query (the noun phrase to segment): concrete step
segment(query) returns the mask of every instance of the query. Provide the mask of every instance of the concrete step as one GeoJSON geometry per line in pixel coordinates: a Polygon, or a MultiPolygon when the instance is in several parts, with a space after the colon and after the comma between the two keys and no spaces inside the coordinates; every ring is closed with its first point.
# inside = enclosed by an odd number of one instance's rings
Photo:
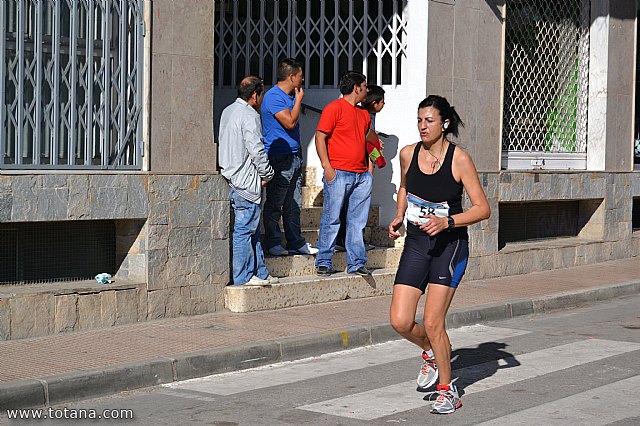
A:
{"type": "MultiPolygon", "coordinates": [[[[364,236],[366,241],[378,247],[392,247],[396,246],[393,241],[388,238],[388,232],[386,228],[367,226],[364,231],[364,236]],[[372,243],[375,238],[376,243],[372,243]]],[[[319,232],[319,228],[311,228],[307,229],[302,229],[301,233],[306,242],[315,247],[318,241],[319,232]]],[[[282,238],[282,246],[286,247],[286,242],[283,231],[282,238]]],[[[263,236],[262,235],[264,241],[264,234],[263,236]]]]}
{"type": "MultiPolygon", "coordinates": [[[[301,210],[300,220],[301,224],[301,228],[308,229],[319,228],[320,224],[320,218],[323,210],[322,206],[316,206],[312,207],[303,207],[301,210]]],[[[376,205],[377,206],[371,206],[370,208],[367,225],[370,226],[378,226],[379,220],[379,211],[380,207],[376,205]]],[[[281,223],[282,226],[282,220],[281,223]]]]}
{"type": "MultiPolygon", "coordinates": [[[[279,277],[299,277],[309,275],[315,275],[315,255],[309,255],[272,256],[267,255],[265,262],[271,275],[279,277]]],[[[381,248],[379,247],[374,249],[367,251],[368,261],[366,266],[373,269],[396,268],[403,248],[397,247],[381,248]]],[[[339,252],[334,254],[333,259],[333,269],[336,271],[344,271],[346,268],[346,252],[339,252]]]]}
{"type": "Polygon", "coordinates": [[[322,207],[323,203],[323,186],[302,186],[302,207],[322,207]]]}
{"type": "Polygon", "coordinates": [[[327,277],[310,276],[282,278],[278,284],[274,284],[270,288],[260,287],[242,287],[226,286],[225,291],[225,306],[232,312],[247,312],[276,309],[336,301],[354,298],[361,298],[386,295],[391,294],[396,271],[395,268],[374,270],[372,277],[364,277],[340,272],[327,277]]]}

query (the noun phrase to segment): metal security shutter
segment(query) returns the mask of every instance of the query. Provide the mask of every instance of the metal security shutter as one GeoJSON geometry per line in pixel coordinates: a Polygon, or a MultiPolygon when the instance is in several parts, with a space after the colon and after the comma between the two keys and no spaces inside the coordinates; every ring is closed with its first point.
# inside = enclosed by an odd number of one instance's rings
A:
{"type": "Polygon", "coordinates": [[[115,273],[115,221],[80,221],[64,222],[47,222],[8,224],[0,224],[0,283],[29,283],[47,281],[61,281],[90,279],[101,272],[115,273]]]}

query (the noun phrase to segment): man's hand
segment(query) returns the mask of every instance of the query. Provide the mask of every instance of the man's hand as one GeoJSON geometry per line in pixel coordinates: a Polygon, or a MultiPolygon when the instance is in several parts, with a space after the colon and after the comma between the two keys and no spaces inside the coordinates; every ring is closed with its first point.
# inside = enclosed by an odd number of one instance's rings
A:
{"type": "Polygon", "coordinates": [[[266,187],[266,186],[268,182],[267,180],[263,179],[261,181],[261,185],[262,187],[266,187]]]}
{"type": "Polygon", "coordinates": [[[401,235],[398,231],[398,229],[402,226],[403,222],[403,218],[401,217],[395,217],[390,224],[388,229],[389,231],[389,238],[393,239],[394,240],[400,237],[401,235]]]}
{"type": "Polygon", "coordinates": [[[336,178],[337,174],[335,170],[331,165],[327,165],[326,167],[323,167],[324,172],[324,176],[327,183],[331,182],[336,178]]]}
{"type": "Polygon", "coordinates": [[[296,88],[294,89],[295,93],[295,102],[297,103],[302,102],[302,100],[304,97],[304,91],[302,87],[298,88],[296,88]]]}

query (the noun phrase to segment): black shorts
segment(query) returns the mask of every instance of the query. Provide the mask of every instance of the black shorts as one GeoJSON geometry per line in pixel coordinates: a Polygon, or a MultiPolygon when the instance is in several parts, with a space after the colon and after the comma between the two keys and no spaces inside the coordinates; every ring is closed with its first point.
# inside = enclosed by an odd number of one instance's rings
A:
{"type": "Polygon", "coordinates": [[[454,288],[458,286],[465,272],[469,256],[468,241],[466,236],[462,238],[445,236],[431,237],[425,234],[424,236],[407,235],[404,244],[404,249],[399,264],[394,284],[402,284],[412,286],[419,289],[424,293],[428,283],[440,284],[454,288]]]}

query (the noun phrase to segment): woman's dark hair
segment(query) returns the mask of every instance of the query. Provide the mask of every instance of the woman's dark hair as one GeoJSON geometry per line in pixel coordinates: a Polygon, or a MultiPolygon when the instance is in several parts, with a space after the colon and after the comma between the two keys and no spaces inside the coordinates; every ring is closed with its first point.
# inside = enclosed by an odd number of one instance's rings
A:
{"type": "Polygon", "coordinates": [[[264,83],[260,77],[252,76],[248,76],[242,80],[238,87],[238,97],[246,101],[248,101],[252,96],[254,92],[259,96],[264,89],[264,83]]]}
{"type": "Polygon", "coordinates": [[[339,87],[342,95],[348,95],[354,91],[354,85],[359,85],[366,81],[366,76],[360,72],[354,71],[347,71],[342,75],[339,87]]]}
{"type": "Polygon", "coordinates": [[[442,121],[449,120],[449,125],[444,131],[445,136],[451,134],[458,138],[459,132],[459,126],[464,126],[464,124],[452,105],[450,105],[446,98],[436,95],[430,95],[422,101],[421,101],[418,107],[418,110],[423,108],[432,107],[438,110],[441,116],[442,121]]]}

